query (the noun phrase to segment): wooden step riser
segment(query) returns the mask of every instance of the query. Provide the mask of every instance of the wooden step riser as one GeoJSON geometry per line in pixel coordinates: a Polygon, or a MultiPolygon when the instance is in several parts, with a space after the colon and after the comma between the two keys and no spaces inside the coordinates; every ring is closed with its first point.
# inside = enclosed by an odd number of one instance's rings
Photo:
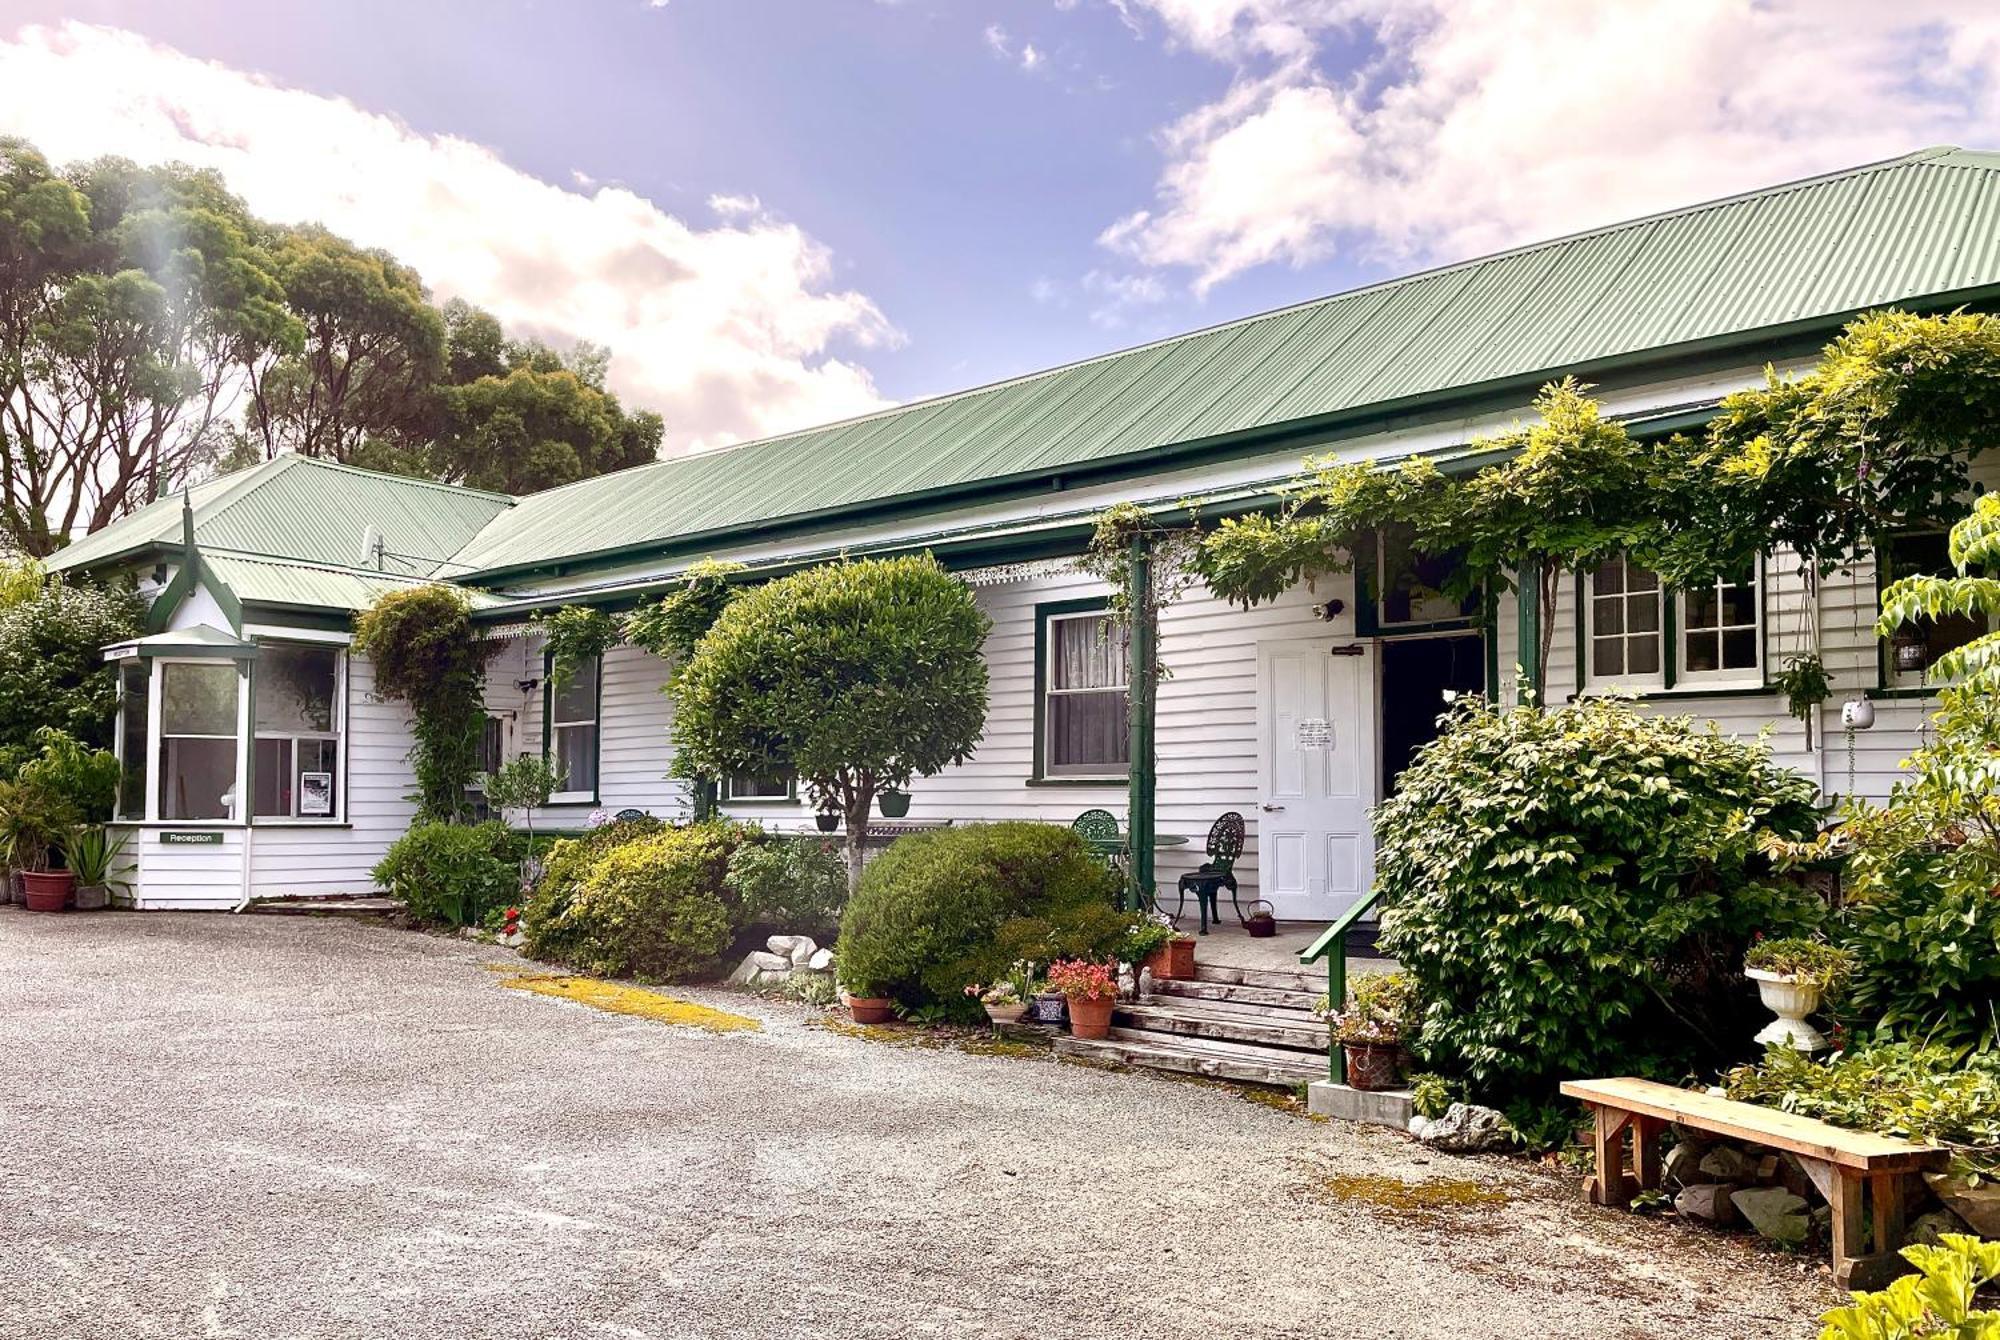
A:
{"type": "Polygon", "coordinates": [[[1310,1055],[1324,1056],[1328,1046],[1326,1028],[1306,1029],[1176,1014],[1135,1014],[1120,1010],[1114,1016],[1113,1035],[1129,1034],[1135,1037],[1158,1039],[1191,1038],[1250,1043],[1310,1055]]]}
{"type": "Polygon", "coordinates": [[[1316,995],[1324,990],[1324,974],[1316,975],[1298,971],[1233,967],[1198,963],[1195,967],[1195,981],[1283,990],[1316,995]]]}
{"type": "Polygon", "coordinates": [[[1252,1004],[1222,1000],[1204,999],[1148,993],[1138,997],[1135,1003],[1148,1007],[1222,1017],[1234,1020],[1247,1020],[1305,1027],[1323,1027],[1323,1021],[1317,1012],[1298,1008],[1252,1004]]]}
{"type": "Polygon", "coordinates": [[[1055,1046],[1059,1054],[1107,1064],[1287,1089],[1325,1077],[1325,1066],[1279,1060],[1228,1057],[1189,1051],[1174,1051],[1112,1039],[1097,1041],[1066,1037],[1059,1038],[1055,1046]]]}
{"type": "Polygon", "coordinates": [[[1249,985],[1204,981],[1156,981],[1152,987],[1154,994],[1196,1000],[1213,1000],[1244,1004],[1262,1005],[1309,1012],[1317,1002],[1319,994],[1249,985]]]}

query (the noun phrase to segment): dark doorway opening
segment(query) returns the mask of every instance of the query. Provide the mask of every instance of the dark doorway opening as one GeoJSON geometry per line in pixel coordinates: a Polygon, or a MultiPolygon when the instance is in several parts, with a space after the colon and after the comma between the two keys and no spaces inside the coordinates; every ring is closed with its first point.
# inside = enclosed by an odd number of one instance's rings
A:
{"type": "Polygon", "coordinates": [[[1476,632],[1452,636],[1386,639],[1381,644],[1381,738],[1382,796],[1395,794],[1397,780],[1417,750],[1437,736],[1437,717],[1447,709],[1446,693],[1481,693],[1485,692],[1486,662],[1483,637],[1476,632]]]}

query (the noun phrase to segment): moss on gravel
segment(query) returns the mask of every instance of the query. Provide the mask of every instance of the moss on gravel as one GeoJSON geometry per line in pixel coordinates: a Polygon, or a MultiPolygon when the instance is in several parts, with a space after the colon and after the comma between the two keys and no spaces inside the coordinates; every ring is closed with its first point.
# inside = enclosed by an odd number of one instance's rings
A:
{"type": "Polygon", "coordinates": [[[645,989],[599,979],[555,974],[522,973],[503,978],[502,986],[581,1004],[603,1011],[716,1033],[760,1031],[760,1021],[645,989]]]}

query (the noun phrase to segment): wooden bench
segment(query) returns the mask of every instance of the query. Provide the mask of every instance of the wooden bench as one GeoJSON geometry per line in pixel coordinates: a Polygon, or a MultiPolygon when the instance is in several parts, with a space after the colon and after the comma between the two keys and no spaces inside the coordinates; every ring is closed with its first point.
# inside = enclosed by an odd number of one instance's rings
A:
{"type": "Polygon", "coordinates": [[[1626,1205],[1637,1190],[1659,1188],[1661,1173],[1660,1136],[1669,1123],[1793,1154],[1831,1207],[1833,1269],[1839,1287],[1869,1287],[1906,1269],[1895,1254],[1904,1236],[1904,1184],[1910,1175],[1947,1164],[1948,1150],[1872,1133],[1839,1128],[1811,1118],[1635,1078],[1563,1082],[1561,1092],[1593,1109],[1596,1173],[1586,1188],[1592,1202],[1605,1205],[1626,1205]],[[1873,1251],[1862,1253],[1863,1234],[1871,1227],[1873,1251]],[[1626,1132],[1631,1136],[1631,1170],[1626,1163],[1626,1132]]]}

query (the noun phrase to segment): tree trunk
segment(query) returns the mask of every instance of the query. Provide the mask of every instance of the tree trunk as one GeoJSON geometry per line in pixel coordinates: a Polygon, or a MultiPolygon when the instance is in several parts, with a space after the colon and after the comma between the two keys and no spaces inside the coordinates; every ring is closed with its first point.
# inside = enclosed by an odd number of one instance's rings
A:
{"type": "Polygon", "coordinates": [[[854,785],[848,792],[844,817],[848,871],[848,893],[851,900],[859,890],[865,859],[865,845],[870,823],[871,808],[875,798],[875,787],[872,779],[866,779],[854,785]]]}

